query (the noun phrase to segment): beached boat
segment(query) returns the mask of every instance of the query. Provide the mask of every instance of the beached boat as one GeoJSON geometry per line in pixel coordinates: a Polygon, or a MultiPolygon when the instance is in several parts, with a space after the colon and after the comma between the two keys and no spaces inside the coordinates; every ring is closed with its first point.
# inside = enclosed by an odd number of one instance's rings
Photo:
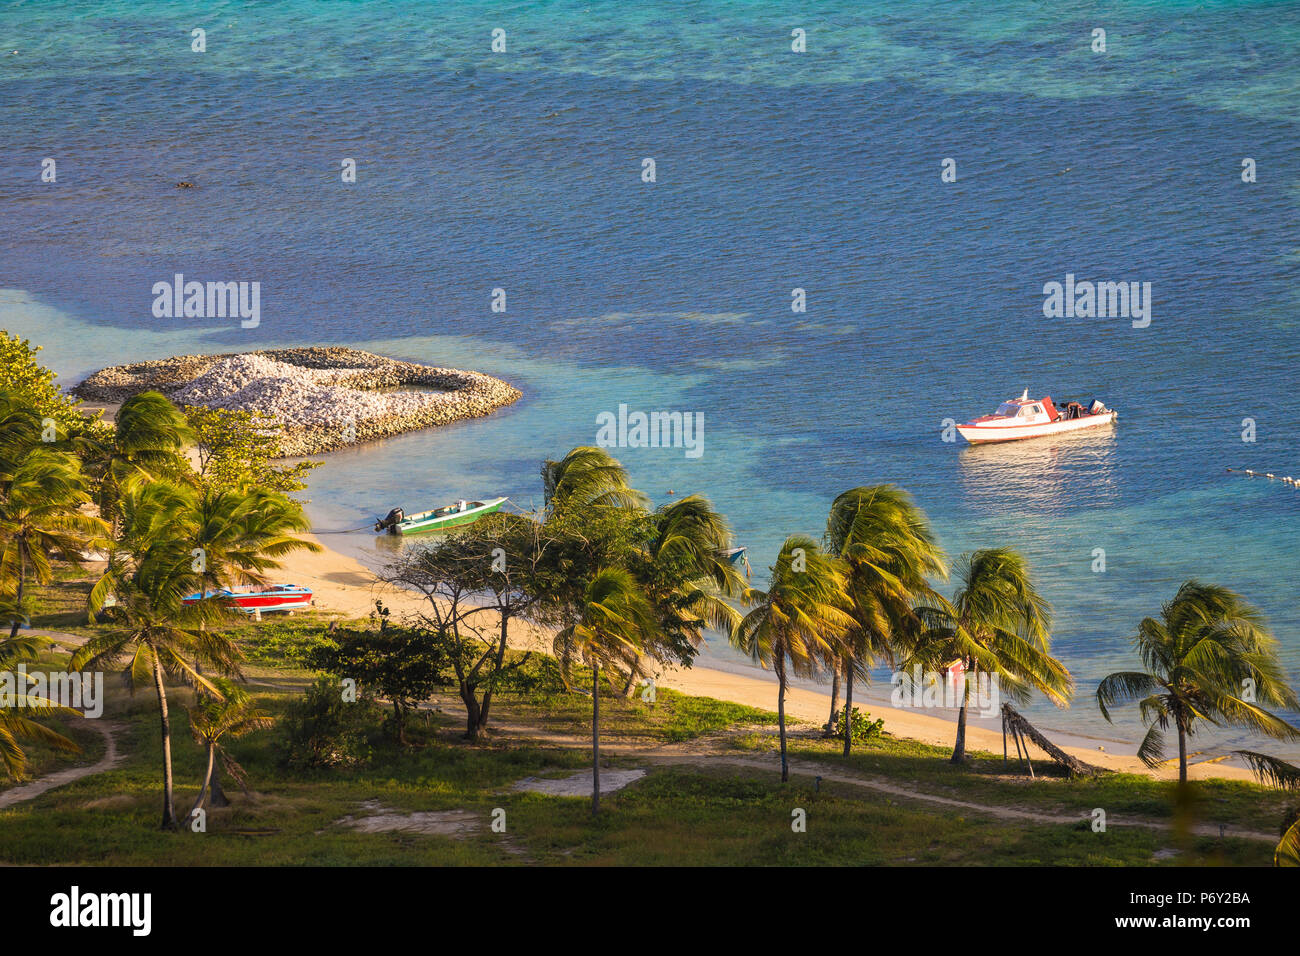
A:
{"type": "Polygon", "coordinates": [[[1095,400],[1086,407],[1077,402],[1067,402],[1063,409],[1054,405],[1050,395],[1040,399],[1029,399],[1027,388],[1020,398],[1004,401],[994,414],[983,416],[957,426],[957,432],[971,444],[1003,442],[1051,435],[1108,425],[1115,421],[1118,413],[1095,400]]]}
{"type": "Polygon", "coordinates": [[[376,521],[375,531],[387,531],[393,534],[405,534],[444,529],[469,524],[488,514],[497,512],[508,499],[503,497],[484,501],[460,501],[444,507],[406,516],[401,509],[394,509],[384,518],[376,521]]]}
{"type": "Polygon", "coordinates": [[[752,572],[747,557],[747,547],[742,546],[723,550],[722,555],[730,564],[739,568],[743,568],[747,577],[751,576],[752,572]]]}
{"type": "Polygon", "coordinates": [[[229,605],[248,614],[277,611],[291,612],[309,607],[312,603],[313,593],[310,588],[286,584],[262,588],[255,586],[209,591],[202,595],[196,592],[184,598],[182,604],[192,605],[204,598],[225,599],[229,605]]]}

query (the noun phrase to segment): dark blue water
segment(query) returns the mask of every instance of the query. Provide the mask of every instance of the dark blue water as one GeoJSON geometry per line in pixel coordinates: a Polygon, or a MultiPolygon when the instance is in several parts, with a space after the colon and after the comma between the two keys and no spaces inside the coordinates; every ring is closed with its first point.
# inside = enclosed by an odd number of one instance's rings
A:
{"type": "MultiPolygon", "coordinates": [[[[1300,615],[1294,596],[1300,491],[1226,474],[1228,465],[1300,475],[1300,393],[1292,386],[1300,339],[1297,311],[1300,15],[1293,4],[843,4],[777,13],[764,4],[463,4],[294,4],[17,4],[0,7],[0,279],[2,324],[45,345],[45,357],[69,382],[102,365],[181,352],[231,351],[287,344],[344,344],[497,374],[519,385],[524,401],[490,418],[336,454],[312,479],[311,512],[320,527],[353,527],[375,513],[488,494],[537,497],[539,460],[595,440],[595,416],[619,406],[704,413],[705,454],[689,460],[679,448],[618,451],[651,496],[703,491],[727,512],[761,575],[787,532],[820,532],[830,499],[852,485],[892,480],[913,491],[953,552],[1006,543],[1025,551],[1057,612],[1056,649],[1080,680],[1080,702],[1049,725],[1099,733],[1091,692],[1099,676],[1132,663],[1127,637],[1189,576],[1236,587],[1270,616],[1291,674],[1300,679],[1300,615]],[[1103,398],[1122,418],[1104,437],[969,449],[940,441],[941,420],[983,413],[1028,386],[1032,394],[1103,398]],[[175,274],[262,283],[262,323],[153,318],[151,286],[175,274]],[[1124,318],[1045,320],[1042,286],[1065,277],[1152,283],[1152,323],[1139,330],[1124,318]],[[189,51],[191,28],[208,29],[208,52],[189,51]],[[793,27],[808,30],[808,53],[789,52],[793,27]],[[490,53],[490,30],[507,29],[508,53],[490,53]],[[42,158],[57,159],[58,182],[39,181],[42,158]],[[1089,50],[1093,28],[1107,28],[1108,53],[1089,50]],[[342,158],[357,159],[357,183],[339,181],[342,158]],[[957,182],[941,182],[941,160],[956,159],[957,182]],[[1256,160],[1258,182],[1241,181],[1242,158],[1256,160]],[[492,289],[506,289],[506,313],[490,310],[492,289]],[[791,312],[793,288],[806,290],[807,312],[791,312]],[[641,181],[644,158],[655,159],[657,182],[641,181]],[[1256,441],[1242,442],[1242,419],[1256,421],[1256,441]],[[1091,571],[1096,547],[1106,550],[1106,573],[1091,571]]],[[[336,537],[331,543],[376,561],[373,539],[336,537]]]]}

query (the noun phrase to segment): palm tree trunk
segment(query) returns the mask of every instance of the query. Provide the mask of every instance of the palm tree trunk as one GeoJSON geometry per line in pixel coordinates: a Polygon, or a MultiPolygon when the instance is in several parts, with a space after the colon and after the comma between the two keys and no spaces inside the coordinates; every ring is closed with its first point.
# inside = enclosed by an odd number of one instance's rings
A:
{"type": "Polygon", "coordinates": [[[781,779],[782,783],[788,782],[788,766],[785,712],[786,681],[783,654],[778,653],[776,660],[776,668],[779,686],[778,705],[778,713],[781,765],[781,779]]]}
{"type": "Polygon", "coordinates": [[[10,640],[16,639],[20,628],[20,613],[24,589],[25,569],[25,552],[23,535],[21,533],[18,537],[17,549],[19,562],[17,584],[15,595],[15,613],[12,623],[10,635],[10,640]]]}
{"type": "Polygon", "coordinates": [[[1187,757],[1186,736],[1184,727],[1181,718],[1176,720],[1178,732],[1179,760],[1179,780],[1180,784],[1187,784],[1187,757]]]}
{"type": "Polygon", "coordinates": [[[153,670],[156,692],[159,700],[164,772],[164,801],[162,821],[162,829],[175,828],[176,822],[170,737],[170,725],[168,707],[161,665],[155,652],[150,652],[153,659],[153,670]]]}
{"type": "Polygon", "coordinates": [[[843,755],[847,758],[851,753],[852,734],[852,704],[853,682],[854,676],[852,662],[846,662],[845,687],[844,725],[843,732],[844,736],[843,755]]]}
{"type": "MultiPolygon", "coordinates": [[[[220,782],[220,767],[210,766],[209,770],[210,804],[215,807],[226,807],[230,805],[230,801],[226,796],[220,782]]],[[[202,701],[205,696],[204,689],[200,686],[195,688],[196,700],[202,701]]],[[[194,665],[196,673],[203,674],[202,660],[196,660],[194,665]]],[[[201,582],[199,594],[203,594],[209,589],[209,585],[201,582]]],[[[206,621],[200,621],[199,628],[201,634],[206,631],[206,621]]],[[[210,587],[217,588],[218,582],[213,582],[210,587]]]]}
{"type": "Polygon", "coordinates": [[[230,801],[224,792],[221,782],[221,770],[219,765],[213,767],[209,789],[210,790],[208,804],[213,807],[226,807],[230,805],[230,801]]]}
{"type": "Polygon", "coordinates": [[[186,819],[192,819],[196,811],[202,807],[208,794],[210,785],[213,780],[213,772],[215,765],[215,741],[209,741],[207,749],[208,753],[208,758],[205,776],[200,792],[186,819]]]}
{"type": "Polygon", "coordinates": [[[597,664],[593,669],[592,695],[593,705],[592,728],[593,754],[593,784],[592,813],[595,817],[599,811],[600,783],[599,768],[599,668],[597,664]]]}
{"type": "Polygon", "coordinates": [[[967,708],[970,683],[963,668],[963,690],[962,703],[959,711],[957,737],[951,761],[955,764],[963,763],[965,758],[966,727],[967,721],[967,708]]]}
{"type": "Polygon", "coordinates": [[[838,666],[833,669],[832,682],[832,689],[829,719],[825,728],[826,733],[829,737],[834,734],[838,712],[838,705],[840,682],[840,670],[838,666]]]}

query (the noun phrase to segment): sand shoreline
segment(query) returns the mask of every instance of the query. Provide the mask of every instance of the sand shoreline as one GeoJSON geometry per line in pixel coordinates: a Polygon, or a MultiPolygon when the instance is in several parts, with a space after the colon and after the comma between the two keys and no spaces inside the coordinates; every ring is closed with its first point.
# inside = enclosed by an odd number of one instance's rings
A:
{"type": "MultiPolygon", "coordinates": [[[[359,561],[331,549],[319,538],[307,535],[324,549],[317,554],[299,553],[291,559],[292,570],[284,577],[289,582],[313,588],[316,609],[349,617],[368,616],[378,598],[398,616],[419,614],[426,599],[421,595],[391,588],[359,561]]],[[[776,709],[776,684],[770,681],[696,664],[689,668],[667,668],[658,679],[658,685],[693,695],[706,696],[772,711],[776,709]]],[[[936,715],[886,706],[873,699],[870,703],[871,716],[884,718],[886,730],[895,736],[951,748],[955,735],[955,722],[936,715]]],[[[1113,771],[1142,774],[1168,780],[1177,779],[1176,763],[1151,772],[1134,756],[1109,753],[1057,742],[1061,749],[1084,762],[1113,771]]],[[[825,721],[830,705],[829,694],[793,686],[787,692],[786,711],[790,718],[819,725],[825,721]]],[[[1189,778],[1202,779],[1255,780],[1248,768],[1217,764],[1199,765],[1189,766],[1189,778]]],[[[968,726],[968,747],[996,753],[1002,750],[1002,733],[979,726],[968,726]]],[[[521,649],[550,650],[546,634],[535,628],[518,627],[510,645],[521,649]]],[[[1048,759],[1035,748],[1031,752],[1035,761],[1048,759]]],[[[1013,761],[1015,745],[1010,744],[1013,761]]]]}

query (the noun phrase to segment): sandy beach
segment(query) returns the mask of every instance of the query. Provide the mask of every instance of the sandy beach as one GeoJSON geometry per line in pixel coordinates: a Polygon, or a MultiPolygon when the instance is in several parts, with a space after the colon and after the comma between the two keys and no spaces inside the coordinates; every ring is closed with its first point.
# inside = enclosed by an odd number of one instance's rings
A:
{"type": "MultiPolygon", "coordinates": [[[[330,549],[327,540],[307,535],[324,548],[319,554],[299,553],[292,558],[291,582],[313,588],[316,609],[349,617],[363,617],[372,612],[377,597],[398,616],[419,614],[426,600],[422,595],[389,587],[361,562],[330,549]]],[[[776,710],[776,686],[775,682],[696,665],[690,668],[668,668],[658,679],[658,685],[693,695],[707,696],[768,710],[776,710]]],[[[871,702],[871,716],[884,718],[886,730],[895,736],[951,748],[955,734],[954,721],[932,715],[871,702]]],[[[1148,770],[1135,756],[1108,753],[1092,748],[1062,745],[1062,749],[1085,762],[1108,770],[1149,775],[1163,779],[1177,779],[1177,763],[1168,764],[1157,771],[1148,770]]],[[[829,694],[801,688],[789,688],[785,710],[791,719],[817,724],[824,723],[830,704],[829,694]]],[[[1189,778],[1254,780],[1248,768],[1216,764],[1189,765],[1189,778]]],[[[550,651],[549,635],[535,628],[512,626],[512,647],[550,651]]],[[[968,747],[1001,753],[1003,743],[1001,732],[968,725],[968,747]]],[[[1032,760],[1049,759],[1031,745],[1032,760]]]]}

